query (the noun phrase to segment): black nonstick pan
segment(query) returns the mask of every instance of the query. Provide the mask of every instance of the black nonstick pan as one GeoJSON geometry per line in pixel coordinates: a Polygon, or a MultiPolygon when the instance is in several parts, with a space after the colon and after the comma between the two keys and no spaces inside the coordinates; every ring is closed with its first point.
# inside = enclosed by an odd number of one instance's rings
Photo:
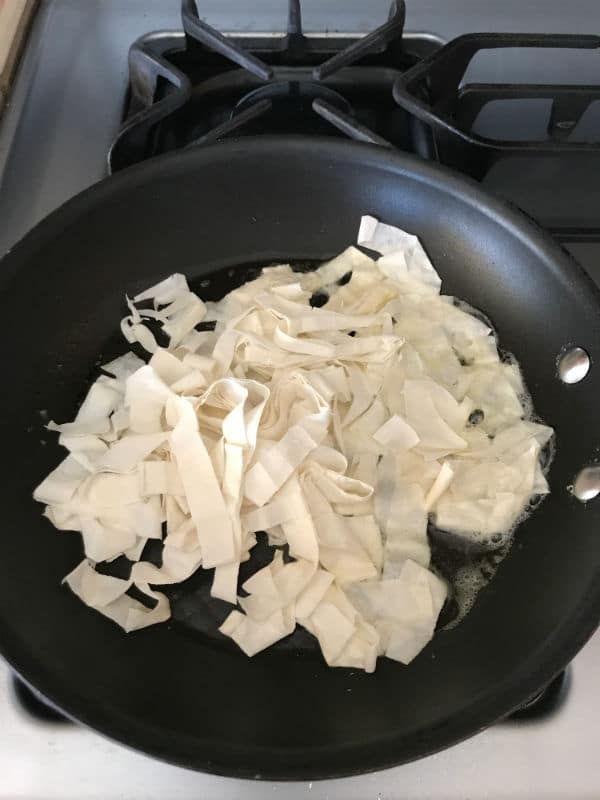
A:
{"type": "Polygon", "coordinates": [[[581,504],[567,489],[578,472],[596,459],[600,436],[599,414],[600,296],[589,279],[545,233],[474,185],[432,164],[380,148],[333,139],[261,138],[220,144],[161,157],[107,179],[66,204],[27,235],[0,263],[2,478],[0,484],[0,651],[20,675],[70,716],[130,746],[175,763],[224,775],[292,779],[338,776],[395,765],[452,745],[498,720],[535,693],[572,659],[600,621],[600,503],[581,504]],[[210,275],[210,286],[198,292],[214,299],[245,279],[252,267],[277,261],[312,261],[329,257],[354,241],[360,216],[367,213],[418,234],[443,279],[445,292],[465,299],[491,317],[503,347],[516,355],[540,416],[556,430],[556,454],[549,475],[551,494],[519,529],[512,549],[462,624],[441,632],[409,667],[382,659],[374,675],[326,667],[316,647],[306,639],[287,641],[250,660],[216,632],[215,620],[227,610],[205,604],[202,584],[183,584],[170,622],[129,635],[79,602],[59,581],[81,558],[79,535],[54,531],[30,496],[34,487],[60,461],[60,448],[43,427],[47,415],[60,421],[72,418],[98,360],[115,351],[114,335],[124,311],[123,298],[177,270],[186,273],[195,289],[210,275]],[[568,386],[557,378],[557,357],[573,344],[586,349],[592,369],[582,382],[568,386]]]}

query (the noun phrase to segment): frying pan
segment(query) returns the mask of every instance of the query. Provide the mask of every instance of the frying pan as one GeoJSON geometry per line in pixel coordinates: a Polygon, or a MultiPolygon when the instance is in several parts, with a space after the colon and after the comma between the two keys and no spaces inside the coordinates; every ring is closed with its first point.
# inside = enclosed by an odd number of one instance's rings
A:
{"type": "Polygon", "coordinates": [[[225,775],[285,779],[332,777],[400,764],[456,743],[501,718],[529,698],[565,666],[592,633],[600,618],[600,505],[579,503],[566,489],[579,469],[594,460],[600,440],[597,399],[600,395],[600,296],[590,280],[556,244],[518,213],[483,193],[476,185],[434,165],[389,150],[333,139],[265,138],[229,142],[158,158],[104,181],[67,203],[27,235],[0,263],[0,306],[2,310],[0,422],[3,442],[0,520],[0,651],[22,677],[73,718],[137,749],[178,764],[225,775]],[[517,356],[540,417],[556,429],[557,451],[549,475],[551,495],[519,529],[514,546],[468,616],[454,629],[441,631],[409,667],[382,659],[374,675],[327,667],[311,640],[293,637],[250,660],[215,631],[226,610],[206,602],[210,571],[180,587],[170,623],[128,635],[84,606],[59,581],[82,557],[78,535],[54,531],[31,499],[32,488],[59,462],[60,448],[42,427],[47,415],[60,421],[72,418],[98,360],[116,353],[114,335],[124,311],[123,298],[175,271],[186,272],[195,288],[210,275],[204,297],[218,297],[245,279],[253,265],[292,260],[321,260],[340,251],[355,239],[359,218],[365,212],[418,234],[443,279],[445,292],[465,299],[491,317],[503,346],[517,356]],[[578,385],[564,385],[556,377],[556,359],[567,344],[583,346],[593,359],[589,376],[578,385]]]}

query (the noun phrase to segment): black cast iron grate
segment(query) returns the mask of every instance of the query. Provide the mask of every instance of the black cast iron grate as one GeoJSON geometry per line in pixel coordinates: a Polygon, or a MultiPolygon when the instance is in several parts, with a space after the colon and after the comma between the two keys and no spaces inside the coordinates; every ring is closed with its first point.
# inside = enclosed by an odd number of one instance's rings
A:
{"type": "Polygon", "coordinates": [[[485,50],[517,48],[539,49],[600,50],[600,36],[585,35],[531,34],[488,34],[483,33],[460,36],[401,75],[393,87],[394,98],[406,111],[428,126],[433,136],[436,157],[443,163],[480,180],[499,159],[508,156],[554,155],[571,156],[600,152],[600,134],[592,141],[574,141],[569,137],[592,104],[600,100],[600,85],[580,86],[564,84],[541,84],[463,83],[467,69],[476,55],[485,50]],[[494,100],[547,99],[551,104],[545,139],[532,141],[494,140],[473,132],[473,124],[484,107],[494,100]]]}
{"type": "Polygon", "coordinates": [[[600,35],[476,33],[460,36],[400,75],[393,86],[395,101],[413,117],[413,126],[422,123],[427,129],[430,144],[436,160],[484,183],[487,189],[514,203],[544,226],[560,242],[600,242],[600,218],[598,214],[598,169],[600,153],[600,81],[591,85],[577,85],[569,81],[569,58],[590,50],[597,60],[595,74],[600,74],[600,35]],[[544,83],[472,82],[468,80],[468,69],[476,56],[485,51],[505,49],[504,63],[514,51],[528,51],[528,59],[535,59],[534,51],[550,51],[563,83],[544,83]],[[505,137],[495,132],[494,138],[477,131],[477,121],[494,105],[508,107],[512,103],[514,108],[542,108],[535,137],[520,136],[523,127],[518,113],[504,121],[505,137]],[[582,122],[596,119],[586,126],[582,122]]]}
{"type": "MultiPolygon", "coordinates": [[[[483,181],[490,190],[518,204],[548,228],[561,241],[600,241],[600,223],[592,209],[597,207],[597,168],[600,151],[600,132],[596,130],[595,140],[577,138],[578,125],[595,103],[600,108],[600,85],[485,83],[464,82],[468,66],[481,51],[514,48],[531,51],[547,48],[600,51],[600,36],[482,33],[464,35],[444,46],[432,36],[404,33],[404,0],[393,0],[388,20],[366,36],[343,34],[306,34],[302,28],[300,0],[288,0],[288,30],[282,34],[223,35],[201,20],[196,0],[182,0],[182,31],[148,33],[133,44],[129,53],[130,87],[124,110],[124,121],[109,152],[109,170],[113,172],[158,154],[236,136],[263,134],[347,135],[357,140],[405,150],[442,163],[483,181]],[[492,105],[505,101],[550,103],[544,134],[531,141],[494,138],[476,132],[478,117],[492,105]],[[534,196],[551,196],[560,188],[559,202],[544,209],[534,207],[517,187],[530,174],[535,178],[534,196]],[[571,211],[577,204],[589,210],[575,221],[571,211]]],[[[509,120],[510,134],[519,125],[509,120]]],[[[565,76],[568,81],[568,61],[564,58],[565,76]]]]}
{"type": "Polygon", "coordinates": [[[123,124],[109,152],[109,170],[113,172],[157,154],[222,139],[227,136],[263,133],[300,133],[324,135],[344,134],[357,140],[414,151],[426,157],[432,157],[431,143],[424,126],[414,120],[393,99],[392,87],[402,73],[439,48],[442,42],[428,35],[403,36],[405,13],[404,0],[393,0],[388,19],[366,36],[343,34],[306,34],[302,27],[300,0],[288,0],[288,22],[285,34],[223,35],[200,19],[196,0],[182,0],[183,32],[161,32],[143,36],[132,45],[129,55],[130,83],[123,124]]]}

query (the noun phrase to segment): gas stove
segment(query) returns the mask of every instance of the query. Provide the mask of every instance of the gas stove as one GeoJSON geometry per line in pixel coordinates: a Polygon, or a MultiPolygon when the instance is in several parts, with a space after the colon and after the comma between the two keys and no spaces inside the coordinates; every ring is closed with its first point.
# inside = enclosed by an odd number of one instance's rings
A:
{"type": "MultiPolygon", "coordinates": [[[[172,0],[104,0],[100,3],[48,0],[40,7],[11,99],[0,128],[0,252],[4,252],[46,214],[69,197],[108,174],[162,153],[236,137],[269,133],[341,136],[414,153],[461,171],[514,204],[548,230],[600,282],[600,83],[596,85],[600,48],[600,9],[591,2],[548,2],[542,19],[535,1],[504,2],[502,15],[494,2],[409,2],[407,15],[402,1],[369,4],[368,20],[358,0],[335,4],[265,0],[249,13],[242,4],[172,0]]],[[[509,719],[449,750],[410,765],[369,775],[319,783],[261,784],[197,774],[149,760],[74,724],[21,683],[0,664],[0,799],[66,797],[255,797],[283,793],[287,797],[334,798],[599,797],[600,784],[593,733],[600,700],[595,671],[600,663],[600,637],[598,633],[562,675],[509,719]]]]}

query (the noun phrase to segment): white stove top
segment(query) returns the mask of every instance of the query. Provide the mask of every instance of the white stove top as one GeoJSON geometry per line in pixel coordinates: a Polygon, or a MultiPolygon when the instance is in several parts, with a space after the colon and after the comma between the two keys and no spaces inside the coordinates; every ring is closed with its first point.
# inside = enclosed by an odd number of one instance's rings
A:
{"type": "MultiPolygon", "coordinates": [[[[590,641],[571,666],[569,694],[556,713],[538,721],[511,721],[498,725],[445,752],[410,765],[360,777],[311,783],[260,783],[207,776],[166,765],[126,749],[74,724],[45,723],[28,715],[15,698],[9,669],[0,660],[0,800],[101,799],[138,800],[190,798],[244,800],[253,798],[391,800],[398,798],[489,798],[493,800],[543,798],[600,798],[600,779],[595,732],[600,710],[600,632],[590,641]]],[[[50,210],[106,174],[106,152],[118,126],[127,79],[127,50],[132,41],[149,30],[180,28],[179,0],[45,0],[38,14],[13,94],[0,126],[0,254],[6,250],[50,210]]],[[[412,0],[408,0],[407,30],[429,31],[446,39],[468,31],[501,30],[559,32],[600,32],[600,5],[594,0],[545,0],[541,17],[539,0],[412,0]]],[[[223,30],[269,30],[282,28],[284,0],[256,0],[250,13],[246,0],[201,0],[208,21],[223,30]]],[[[330,2],[303,0],[306,28],[365,31],[383,17],[389,0],[367,5],[357,0],[330,2]]]]}

